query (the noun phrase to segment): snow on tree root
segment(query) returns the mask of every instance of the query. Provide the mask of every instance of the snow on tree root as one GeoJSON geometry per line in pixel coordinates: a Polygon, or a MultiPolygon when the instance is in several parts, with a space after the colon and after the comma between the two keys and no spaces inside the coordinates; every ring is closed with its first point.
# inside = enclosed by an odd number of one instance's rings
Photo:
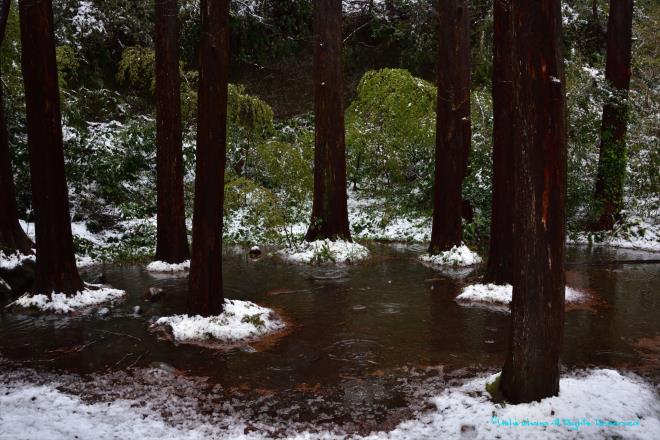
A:
{"type": "Polygon", "coordinates": [[[462,386],[450,388],[431,400],[438,409],[415,420],[404,422],[391,432],[374,434],[368,439],[389,438],[462,438],[465,431],[474,434],[468,438],[546,439],[572,439],[576,438],[597,439],[613,437],[645,439],[655,439],[660,431],[660,422],[657,415],[660,410],[660,402],[652,385],[635,376],[625,376],[614,370],[599,369],[574,373],[561,379],[559,396],[548,398],[528,404],[508,405],[493,402],[485,388],[487,383],[494,380],[495,376],[470,380],[462,386]],[[576,425],[587,421],[590,425],[576,425]]]}
{"type": "Polygon", "coordinates": [[[147,265],[145,269],[149,272],[160,273],[177,273],[188,272],[190,269],[190,260],[187,260],[181,263],[169,263],[162,261],[154,261],[147,265]]]}
{"type": "Polygon", "coordinates": [[[431,255],[425,254],[419,257],[421,261],[436,266],[464,267],[477,265],[482,262],[482,258],[475,252],[471,250],[464,243],[460,246],[454,246],[448,251],[442,252],[436,255],[431,255]]]}
{"type": "MultiPolygon", "coordinates": [[[[455,300],[459,303],[466,304],[481,305],[495,309],[508,312],[509,310],[509,305],[512,301],[513,289],[512,285],[480,284],[474,284],[464,288],[461,294],[457,296],[455,300]]],[[[588,299],[588,295],[576,289],[566,286],[566,303],[576,303],[584,301],[588,299]]]]}
{"type": "Polygon", "coordinates": [[[223,314],[209,317],[181,315],[162,317],[153,324],[152,330],[164,330],[171,335],[176,342],[207,342],[234,345],[240,342],[251,342],[285,329],[286,323],[273,310],[248,301],[232,300],[225,300],[223,314]]]}
{"type": "Polygon", "coordinates": [[[15,301],[13,305],[27,309],[32,309],[44,312],[50,312],[58,314],[65,314],[86,309],[98,305],[115,301],[121,299],[125,296],[126,292],[122,290],[96,285],[88,284],[86,289],[77,293],[72,296],[68,296],[62,293],[52,293],[50,298],[44,294],[40,294],[32,295],[28,294],[24,295],[15,301]]]}
{"type": "Polygon", "coordinates": [[[364,260],[369,257],[369,250],[364,246],[357,243],[340,240],[334,241],[326,239],[309,242],[304,242],[296,247],[283,249],[277,253],[280,257],[289,262],[307,264],[350,264],[357,263],[364,260]]]}

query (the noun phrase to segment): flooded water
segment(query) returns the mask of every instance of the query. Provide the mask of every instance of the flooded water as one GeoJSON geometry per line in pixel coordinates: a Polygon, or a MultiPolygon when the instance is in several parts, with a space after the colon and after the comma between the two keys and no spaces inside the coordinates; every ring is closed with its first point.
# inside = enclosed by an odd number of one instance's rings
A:
{"type": "MultiPolygon", "coordinates": [[[[285,264],[267,256],[254,262],[243,249],[229,249],[224,258],[225,297],[253,301],[281,312],[292,325],[291,331],[265,348],[245,346],[226,352],[168,342],[149,332],[149,324],[158,316],[185,313],[187,278],[149,275],[142,267],[107,266],[90,269],[86,275],[91,280],[103,272],[108,284],[128,291],[126,300],[114,306],[106,317],[93,313],[72,317],[51,316],[37,317],[1,312],[0,317],[0,356],[6,360],[0,369],[18,365],[46,372],[63,372],[89,377],[154,368],[187,378],[204,377],[207,385],[221,389],[241,411],[319,425],[334,424],[357,433],[392,426],[424,406],[424,398],[437,393],[452,379],[499,368],[504,361],[510,316],[500,311],[460,305],[453,300],[465,285],[479,280],[479,270],[468,275],[441,271],[422,265],[415,257],[424,249],[414,246],[370,245],[374,257],[363,265],[338,268],[309,267],[285,264]],[[142,295],[148,287],[162,287],[167,294],[157,303],[144,302],[142,295]],[[141,306],[142,314],[134,314],[134,306],[141,306]]],[[[660,264],[640,261],[658,259],[658,254],[602,248],[572,247],[568,249],[567,284],[591,295],[588,305],[567,310],[562,361],[567,369],[601,366],[630,369],[658,382],[660,378],[660,264]]]]}

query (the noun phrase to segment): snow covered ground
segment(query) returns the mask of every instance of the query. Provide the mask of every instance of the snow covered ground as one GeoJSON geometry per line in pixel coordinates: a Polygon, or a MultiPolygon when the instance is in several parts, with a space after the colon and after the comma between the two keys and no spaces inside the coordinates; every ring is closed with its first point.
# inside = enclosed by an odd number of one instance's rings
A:
{"type": "Polygon", "coordinates": [[[448,251],[433,255],[424,254],[419,257],[421,261],[436,266],[445,266],[460,267],[473,266],[482,262],[481,257],[464,244],[460,246],[455,246],[448,251]]]}
{"type": "Polygon", "coordinates": [[[50,300],[47,295],[41,294],[33,295],[25,294],[14,302],[15,305],[26,308],[33,308],[42,311],[63,314],[118,300],[122,298],[126,293],[125,291],[97,285],[89,285],[86,289],[73,296],[68,296],[62,293],[52,293],[50,300]]]}
{"type": "MultiPolygon", "coordinates": [[[[495,309],[508,312],[510,304],[512,300],[513,288],[511,285],[481,284],[474,284],[464,288],[461,294],[455,298],[458,303],[491,306],[495,309]]],[[[565,299],[567,303],[574,303],[583,301],[587,298],[586,294],[575,289],[567,286],[566,289],[565,299]]]]}
{"type": "Polygon", "coordinates": [[[178,315],[162,317],[156,321],[153,328],[171,328],[172,335],[176,341],[215,341],[223,343],[233,343],[244,340],[254,340],[274,332],[284,329],[285,323],[272,310],[248,301],[232,300],[225,300],[224,311],[221,315],[209,317],[178,315]]]}
{"type": "MultiPolygon", "coordinates": [[[[492,381],[493,377],[479,377],[447,389],[431,400],[435,408],[427,412],[415,414],[413,419],[401,423],[390,432],[377,432],[364,437],[355,434],[351,438],[406,440],[467,438],[478,439],[504,438],[511,439],[587,439],[620,438],[656,440],[660,435],[660,401],[652,385],[633,375],[625,375],[613,370],[602,369],[573,373],[562,378],[559,396],[531,404],[505,405],[491,402],[485,388],[487,381],[492,381]]],[[[289,432],[286,427],[263,427],[241,418],[240,414],[229,416],[203,414],[187,401],[187,396],[171,393],[161,398],[145,396],[90,403],[61,389],[67,389],[67,383],[39,383],[9,374],[0,374],[0,417],[1,437],[8,440],[29,439],[57,440],[74,438],[99,440],[125,438],[164,440],[175,439],[255,439],[270,438],[265,432],[285,433],[287,439],[343,439],[340,426],[336,432],[289,432]]],[[[167,378],[160,377],[162,393],[168,393],[167,378]]]]}
{"type": "Polygon", "coordinates": [[[163,273],[178,273],[185,272],[189,271],[190,267],[190,259],[181,263],[169,263],[162,261],[154,261],[146,266],[146,270],[150,272],[163,273]]]}
{"type": "Polygon", "coordinates": [[[364,246],[354,242],[349,242],[341,240],[333,241],[327,239],[310,242],[305,241],[293,248],[286,248],[278,252],[279,256],[288,261],[296,263],[311,264],[348,264],[357,263],[369,257],[369,250],[364,246]]]}
{"type": "Polygon", "coordinates": [[[20,253],[6,254],[0,251],[0,268],[2,269],[11,270],[22,264],[25,260],[35,261],[35,255],[24,255],[20,253]]]}
{"type": "MultiPolygon", "coordinates": [[[[78,267],[84,267],[132,255],[138,258],[153,256],[155,249],[156,216],[150,218],[121,220],[113,229],[92,233],[84,222],[72,222],[72,232],[77,240],[85,244],[84,249],[76,256],[78,267]]],[[[431,218],[400,215],[394,215],[386,209],[387,200],[362,197],[354,191],[349,191],[348,208],[352,237],[361,241],[373,240],[391,242],[429,243],[431,234],[431,218]]],[[[660,225],[657,212],[645,207],[645,215],[628,215],[626,223],[615,227],[614,231],[605,233],[577,233],[568,237],[568,244],[589,244],[660,252],[660,225]]],[[[251,223],[245,209],[228,212],[225,219],[224,234],[225,241],[263,245],[269,244],[280,245],[286,241],[302,239],[308,227],[307,221],[288,225],[286,229],[268,230],[263,222],[258,224],[251,223]]],[[[430,264],[456,266],[477,264],[482,258],[462,245],[448,254],[427,259],[430,264]]],[[[28,234],[34,241],[34,227],[32,223],[20,222],[28,234]]],[[[164,273],[173,273],[184,267],[169,268],[159,265],[164,273]]],[[[0,264],[5,264],[1,255],[0,264]]],[[[189,229],[192,223],[188,220],[189,229]]]]}

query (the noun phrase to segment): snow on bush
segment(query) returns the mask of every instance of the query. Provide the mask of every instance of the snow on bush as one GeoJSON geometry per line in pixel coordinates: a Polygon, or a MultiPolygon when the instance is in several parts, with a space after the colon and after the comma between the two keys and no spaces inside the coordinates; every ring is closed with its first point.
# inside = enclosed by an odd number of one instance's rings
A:
{"type": "Polygon", "coordinates": [[[153,328],[171,328],[172,335],[176,341],[202,341],[211,340],[228,343],[232,343],[242,340],[252,340],[283,329],[286,325],[272,310],[248,301],[232,300],[225,300],[224,310],[221,315],[208,317],[181,315],[162,317],[156,321],[153,328]]]}
{"type": "Polygon", "coordinates": [[[190,260],[187,260],[181,263],[169,263],[162,261],[154,261],[146,266],[146,270],[150,272],[163,273],[169,273],[184,272],[189,271],[190,267],[190,260]]]}
{"type": "Polygon", "coordinates": [[[475,438],[484,439],[496,438],[517,439],[571,439],[578,438],[591,439],[614,438],[657,439],[660,432],[660,402],[652,385],[635,376],[625,376],[614,370],[604,369],[572,374],[561,379],[559,396],[544,399],[539,402],[514,405],[494,403],[485,390],[486,383],[493,381],[495,377],[474,379],[459,387],[451,388],[432,400],[437,409],[414,420],[404,422],[391,432],[373,434],[369,439],[475,438]],[[630,426],[614,426],[626,423],[630,426]]]}
{"type": "MultiPolygon", "coordinates": [[[[495,306],[508,305],[512,302],[513,288],[511,285],[482,284],[470,285],[464,288],[461,294],[456,297],[456,302],[490,304],[495,306]]],[[[566,302],[578,302],[584,300],[587,295],[577,290],[567,286],[566,289],[566,302]]],[[[508,311],[508,307],[502,309],[508,311]]]]}
{"type": "Polygon", "coordinates": [[[326,239],[312,242],[304,242],[296,247],[283,249],[277,253],[286,260],[297,263],[318,264],[324,264],[335,263],[339,264],[350,263],[356,263],[369,257],[369,250],[364,246],[357,243],[340,240],[334,241],[326,239]]]}
{"type": "Polygon", "coordinates": [[[42,311],[58,313],[62,314],[117,300],[123,297],[126,293],[125,291],[96,285],[89,285],[86,289],[77,293],[72,296],[68,296],[62,293],[52,293],[50,298],[46,295],[42,294],[30,295],[28,294],[24,295],[14,302],[14,305],[26,308],[34,308],[42,311]]]}
{"type": "Polygon", "coordinates": [[[456,267],[467,266],[472,266],[481,263],[482,261],[481,257],[475,252],[471,251],[464,243],[460,246],[454,246],[448,251],[443,252],[436,255],[429,255],[427,254],[420,256],[420,260],[433,265],[444,266],[452,266],[456,267]]]}
{"type": "Polygon", "coordinates": [[[0,250],[0,269],[12,270],[21,265],[25,261],[35,261],[35,255],[26,255],[19,253],[6,254],[0,250]]]}

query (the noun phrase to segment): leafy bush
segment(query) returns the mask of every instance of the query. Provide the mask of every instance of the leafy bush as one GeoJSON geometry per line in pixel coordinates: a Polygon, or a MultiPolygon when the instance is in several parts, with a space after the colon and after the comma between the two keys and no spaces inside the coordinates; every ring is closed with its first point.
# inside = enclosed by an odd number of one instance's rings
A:
{"type": "Polygon", "coordinates": [[[422,178],[432,173],[435,130],[435,113],[436,89],[432,84],[411,75],[408,71],[401,69],[384,69],[377,71],[366,72],[358,87],[357,97],[346,111],[348,173],[351,182],[356,186],[364,185],[374,187],[380,186],[384,183],[401,187],[413,187],[422,178]]]}

